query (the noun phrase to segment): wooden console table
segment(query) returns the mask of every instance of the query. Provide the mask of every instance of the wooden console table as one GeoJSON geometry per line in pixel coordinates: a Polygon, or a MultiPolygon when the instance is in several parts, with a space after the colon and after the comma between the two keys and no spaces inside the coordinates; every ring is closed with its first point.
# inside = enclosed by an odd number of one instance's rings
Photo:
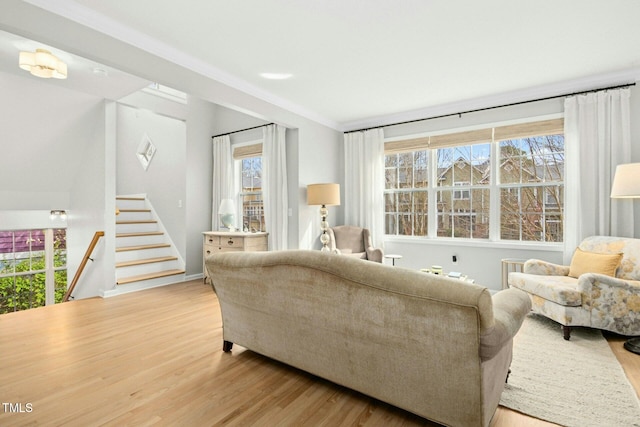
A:
{"type": "Polygon", "coordinates": [[[208,274],[204,262],[207,256],[215,253],[230,252],[268,251],[268,232],[235,232],[213,231],[203,232],[203,278],[205,283],[211,283],[208,280],[208,274]]]}

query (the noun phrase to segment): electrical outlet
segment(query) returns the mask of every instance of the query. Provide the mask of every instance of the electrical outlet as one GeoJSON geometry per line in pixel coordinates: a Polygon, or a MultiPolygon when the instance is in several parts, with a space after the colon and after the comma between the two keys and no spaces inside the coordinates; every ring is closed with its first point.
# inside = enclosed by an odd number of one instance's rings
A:
{"type": "Polygon", "coordinates": [[[458,260],[457,255],[453,255],[452,258],[452,262],[453,264],[457,264],[458,260]]]}

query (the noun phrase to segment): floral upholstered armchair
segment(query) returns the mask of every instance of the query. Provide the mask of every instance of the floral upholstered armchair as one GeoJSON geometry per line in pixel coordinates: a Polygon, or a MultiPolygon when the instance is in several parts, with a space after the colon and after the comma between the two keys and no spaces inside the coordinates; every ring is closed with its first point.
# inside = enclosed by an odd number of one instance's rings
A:
{"type": "Polygon", "coordinates": [[[570,337],[571,326],[584,326],[606,330],[625,335],[640,335],[640,239],[600,236],[594,236],[583,239],[574,255],[569,267],[534,259],[529,260],[524,264],[523,272],[510,272],[508,282],[510,287],[518,288],[528,293],[532,303],[532,310],[561,324],[567,341],[570,337]]]}

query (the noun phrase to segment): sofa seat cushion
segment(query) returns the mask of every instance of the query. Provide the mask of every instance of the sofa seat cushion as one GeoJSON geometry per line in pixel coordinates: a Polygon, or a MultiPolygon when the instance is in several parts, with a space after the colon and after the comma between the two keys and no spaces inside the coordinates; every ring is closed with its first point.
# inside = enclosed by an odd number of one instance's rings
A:
{"type": "Polygon", "coordinates": [[[566,276],[545,276],[523,273],[510,273],[509,280],[510,285],[547,300],[565,306],[581,306],[582,302],[582,295],[577,289],[578,279],[566,276]]]}

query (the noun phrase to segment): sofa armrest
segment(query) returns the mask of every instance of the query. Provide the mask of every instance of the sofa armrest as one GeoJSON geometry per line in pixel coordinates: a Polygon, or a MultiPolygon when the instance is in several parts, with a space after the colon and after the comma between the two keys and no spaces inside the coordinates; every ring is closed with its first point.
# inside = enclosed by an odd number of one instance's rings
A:
{"type": "Polygon", "coordinates": [[[480,356],[482,360],[487,360],[493,358],[504,346],[508,342],[514,337],[520,328],[526,316],[531,311],[531,302],[529,296],[522,290],[511,288],[499,292],[492,296],[494,321],[494,325],[483,332],[480,338],[480,356]]]}
{"type": "Polygon", "coordinates": [[[569,274],[570,266],[560,265],[537,259],[530,259],[525,262],[523,269],[524,273],[539,275],[558,276],[566,276],[569,274]]]}
{"type": "Polygon", "coordinates": [[[366,248],[367,258],[368,260],[377,262],[382,263],[383,257],[383,253],[382,249],[370,246],[366,248]]]}

